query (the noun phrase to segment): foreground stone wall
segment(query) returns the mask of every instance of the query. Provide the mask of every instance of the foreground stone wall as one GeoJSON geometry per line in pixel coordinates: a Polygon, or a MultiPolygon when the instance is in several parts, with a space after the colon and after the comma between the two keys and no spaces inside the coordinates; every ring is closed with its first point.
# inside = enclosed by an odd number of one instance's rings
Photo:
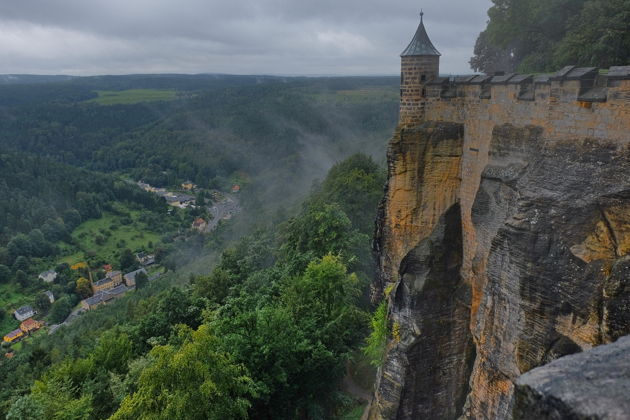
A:
{"type": "Polygon", "coordinates": [[[374,283],[375,297],[389,292],[391,326],[398,328],[398,337],[391,340],[379,378],[370,417],[375,418],[452,418],[495,419],[510,418],[514,405],[514,383],[521,374],[561,356],[591,348],[630,332],[630,275],[627,270],[630,247],[630,68],[612,69],[604,79],[595,69],[566,68],[554,75],[535,78],[517,75],[433,80],[427,86],[422,125],[403,119],[389,147],[389,182],[379,216],[375,245],[381,275],[374,283]],[[455,205],[460,210],[461,259],[432,244],[439,243],[446,215],[455,205]],[[451,255],[449,265],[458,267],[458,276],[443,268],[445,254],[451,255]],[[443,284],[451,293],[435,293],[435,284],[443,284]],[[466,403],[458,395],[467,394],[466,403]]]}

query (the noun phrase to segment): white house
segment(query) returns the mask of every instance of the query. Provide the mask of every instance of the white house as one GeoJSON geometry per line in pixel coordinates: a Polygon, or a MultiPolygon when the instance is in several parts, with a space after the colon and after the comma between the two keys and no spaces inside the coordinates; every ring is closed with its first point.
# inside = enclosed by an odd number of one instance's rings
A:
{"type": "Polygon", "coordinates": [[[21,307],[17,309],[14,313],[15,318],[20,321],[23,321],[34,316],[35,312],[31,306],[26,305],[21,307]]]}

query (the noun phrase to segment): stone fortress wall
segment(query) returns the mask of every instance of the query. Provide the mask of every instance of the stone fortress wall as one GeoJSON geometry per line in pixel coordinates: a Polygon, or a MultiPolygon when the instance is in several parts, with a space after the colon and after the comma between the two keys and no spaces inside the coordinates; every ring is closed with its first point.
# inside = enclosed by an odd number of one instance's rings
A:
{"type": "MultiPolygon", "coordinates": [[[[549,150],[547,160],[565,144],[598,143],[591,148],[599,153],[609,144],[618,149],[630,148],[630,67],[612,67],[606,73],[594,68],[566,67],[552,75],[477,75],[447,78],[439,77],[439,56],[402,56],[400,122],[388,149],[388,183],[383,204],[380,209],[375,245],[380,267],[380,278],[374,283],[376,296],[389,295],[391,320],[403,332],[398,342],[391,342],[378,378],[377,389],[369,418],[410,418],[438,412],[445,418],[457,418],[456,407],[467,392],[467,418],[505,418],[511,406],[515,368],[509,377],[502,375],[510,369],[488,367],[516,358],[523,343],[537,343],[537,351],[547,346],[532,339],[504,338],[509,331],[518,331],[515,327],[488,332],[492,322],[491,312],[499,310],[491,296],[497,285],[488,288],[488,256],[496,245],[489,242],[495,237],[499,225],[473,223],[473,206],[489,163],[526,167],[536,160],[526,142],[536,140],[536,147],[549,150]],[[459,206],[461,221],[461,283],[455,279],[453,301],[433,302],[421,300],[430,290],[420,278],[430,278],[419,267],[427,267],[421,244],[438,242],[440,229],[444,230],[444,217],[453,206],[459,206]],[[475,367],[465,365],[471,353],[470,341],[472,337],[476,348],[475,367]],[[507,131],[515,138],[508,143],[496,141],[507,131]],[[427,375],[426,369],[440,370],[441,374],[427,375]],[[431,331],[432,324],[442,325],[441,330],[431,331]]],[[[585,348],[600,343],[596,333],[598,322],[589,320],[581,330],[566,333],[567,337],[585,348]]],[[[545,327],[563,324],[552,315],[543,321],[525,310],[526,315],[545,327]]],[[[522,311],[519,295],[510,290],[511,308],[522,311]]],[[[450,281],[450,274],[432,284],[450,281]]],[[[598,184],[597,180],[584,180],[583,184],[598,184]]],[[[564,161],[558,156],[558,166],[564,161]]]]}
{"type": "Polygon", "coordinates": [[[546,75],[526,75],[512,74],[491,76],[485,75],[448,77],[432,77],[437,67],[432,60],[439,57],[412,57],[424,60],[420,65],[413,66],[403,58],[401,85],[400,129],[414,128],[424,121],[460,123],[464,125],[464,140],[461,161],[461,184],[458,196],[462,210],[462,221],[464,229],[464,260],[463,273],[469,272],[474,246],[474,231],[470,217],[472,205],[478,189],[482,171],[488,162],[488,154],[494,128],[508,123],[520,127],[533,126],[542,127],[545,141],[591,138],[615,142],[628,142],[630,138],[630,66],[610,68],[606,74],[600,74],[599,69],[568,66],[554,74],[546,75]],[[427,82],[420,81],[418,67],[423,68],[422,73],[427,73],[427,82]]]}

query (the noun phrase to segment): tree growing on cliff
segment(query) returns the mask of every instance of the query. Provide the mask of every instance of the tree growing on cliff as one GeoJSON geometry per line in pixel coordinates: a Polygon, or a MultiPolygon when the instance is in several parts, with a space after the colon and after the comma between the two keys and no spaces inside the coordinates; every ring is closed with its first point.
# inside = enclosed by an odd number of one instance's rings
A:
{"type": "Polygon", "coordinates": [[[387,301],[383,301],[379,305],[373,315],[371,322],[371,330],[370,334],[366,340],[367,344],[363,350],[370,362],[374,366],[381,366],[385,352],[389,333],[387,311],[388,313],[387,301]]]}

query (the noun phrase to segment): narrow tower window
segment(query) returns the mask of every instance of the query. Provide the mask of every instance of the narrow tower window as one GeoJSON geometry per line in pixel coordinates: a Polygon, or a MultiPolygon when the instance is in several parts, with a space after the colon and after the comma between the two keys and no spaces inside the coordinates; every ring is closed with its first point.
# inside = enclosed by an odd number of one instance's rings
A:
{"type": "Polygon", "coordinates": [[[426,75],[422,74],[424,75],[421,75],[421,82],[427,81],[426,80],[426,75]]]}

